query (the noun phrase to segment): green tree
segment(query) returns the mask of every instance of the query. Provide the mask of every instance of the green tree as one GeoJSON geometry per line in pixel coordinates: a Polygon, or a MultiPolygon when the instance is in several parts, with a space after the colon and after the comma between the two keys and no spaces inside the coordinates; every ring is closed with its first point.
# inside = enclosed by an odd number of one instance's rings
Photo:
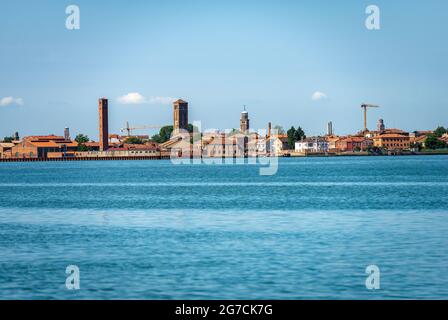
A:
{"type": "Polygon", "coordinates": [[[88,147],[84,144],[78,144],[78,151],[82,152],[89,151],[90,151],[90,148],[88,147]]]}
{"type": "Polygon", "coordinates": [[[297,132],[293,125],[287,132],[287,135],[288,139],[287,139],[290,149],[294,149],[295,144],[296,140],[296,136],[297,132]]]}
{"type": "Polygon", "coordinates": [[[423,148],[421,143],[414,142],[410,144],[411,149],[418,150],[416,151],[421,151],[423,148]]]}
{"type": "Polygon", "coordinates": [[[128,137],[125,141],[125,143],[130,144],[142,144],[144,143],[143,140],[137,137],[131,136],[132,137],[128,137]]]}
{"type": "Polygon", "coordinates": [[[4,137],[3,142],[8,143],[10,143],[15,140],[14,137],[4,137]]]}
{"type": "MultiPolygon", "coordinates": [[[[153,135],[151,139],[152,140],[155,142],[159,143],[163,143],[169,140],[170,140],[173,130],[174,130],[172,125],[168,125],[163,127],[162,127],[159,132],[159,134],[153,135]]],[[[192,124],[188,124],[188,126],[187,130],[189,133],[193,133],[194,129],[194,127],[192,124]]]]}
{"type": "Polygon", "coordinates": [[[293,125],[287,132],[288,140],[288,144],[291,149],[294,149],[295,145],[296,142],[306,138],[305,132],[303,130],[300,126],[296,130],[293,125]]]}
{"type": "Polygon", "coordinates": [[[157,143],[162,143],[161,140],[162,140],[159,134],[156,134],[152,136],[151,139],[153,141],[157,143]]]}
{"type": "Polygon", "coordinates": [[[299,139],[297,140],[301,140],[306,138],[306,136],[304,130],[299,126],[297,130],[295,131],[297,131],[297,135],[299,139]]]}
{"type": "Polygon", "coordinates": [[[163,143],[169,140],[173,131],[173,127],[172,125],[168,125],[161,128],[158,135],[154,136],[153,139],[155,141],[159,143],[163,143]],[[154,139],[155,137],[157,140],[154,139]],[[159,137],[156,137],[157,136],[159,137]]]}
{"type": "Polygon", "coordinates": [[[82,144],[86,143],[90,141],[88,136],[83,134],[78,134],[75,139],[76,142],[78,142],[78,144],[82,144]]]}
{"type": "Polygon", "coordinates": [[[82,134],[78,134],[75,139],[75,140],[78,144],[78,151],[85,152],[85,151],[89,151],[89,148],[84,144],[90,141],[87,135],[82,134]]]}
{"type": "Polygon", "coordinates": [[[434,135],[437,137],[441,137],[445,134],[448,133],[448,130],[442,126],[440,126],[434,131],[434,135]]]}
{"type": "Polygon", "coordinates": [[[439,140],[437,136],[435,135],[428,135],[425,142],[425,146],[427,149],[431,149],[435,150],[436,149],[440,149],[447,148],[447,144],[443,141],[439,140]]]}

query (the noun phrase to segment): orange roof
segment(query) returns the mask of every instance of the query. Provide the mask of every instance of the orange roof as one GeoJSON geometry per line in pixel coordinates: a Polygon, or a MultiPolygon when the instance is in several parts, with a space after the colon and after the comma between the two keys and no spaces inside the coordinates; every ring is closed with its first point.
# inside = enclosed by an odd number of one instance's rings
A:
{"type": "Polygon", "coordinates": [[[345,139],[345,137],[333,136],[328,136],[327,135],[326,140],[330,142],[330,141],[334,142],[342,139],[345,139]]]}
{"type": "Polygon", "coordinates": [[[99,142],[88,142],[84,143],[85,146],[92,147],[99,147],[99,142]]]}
{"type": "Polygon", "coordinates": [[[383,131],[388,132],[393,132],[397,133],[401,132],[404,133],[406,132],[400,129],[394,128],[387,128],[383,131]]]}
{"type": "Polygon", "coordinates": [[[47,136],[29,136],[24,138],[24,139],[29,140],[34,140],[32,141],[39,140],[37,141],[48,140],[65,140],[65,138],[61,136],[49,135],[45,135],[47,136]]]}
{"type": "Polygon", "coordinates": [[[78,145],[79,144],[75,141],[72,141],[68,142],[58,142],[58,144],[63,146],[64,145],[68,147],[77,147],[78,145]]]}
{"type": "Polygon", "coordinates": [[[62,145],[56,143],[52,141],[31,141],[30,143],[35,146],[38,147],[50,147],[57,148],[62,145]]]}
{"type": "Polygon", "coordinates": [[[387,134],[382,134],[375,137],[373,139],[390,138],[406,138],[404,139],[408,138],[409,140],[409,137],[408,136],[400,135],[401,134],[385,133],[387,134]]]}
{"type": "Polygon", "coordinates": [[[0,147],[5,148],[11,148],[15,146],[15,144],[13,143],[2,143],[4,142],[0,143],[0,147]]]}
{"type": "Polygon", "coordinates": [[[426,134],[425,136],[424,134],[423,136],[421,136],[414,138],[414,141],[417,142],[425,142],[427,138],[426,134]]]}
{"type": "Polygon", "coordinates": [[[357,136],[351,136],[341,139],[342,141],[353,142],[362,142],[366,140],[366,138],[357,136]]]}
{"type": "Polygon", "coordinates": [[[288,138],[287,134],[276,134],[278,135],[273,135],[269,136],[267,140],[269,141],[270,140],[274,140],[279,139],[281,140],[288,139],[288,138]]]}

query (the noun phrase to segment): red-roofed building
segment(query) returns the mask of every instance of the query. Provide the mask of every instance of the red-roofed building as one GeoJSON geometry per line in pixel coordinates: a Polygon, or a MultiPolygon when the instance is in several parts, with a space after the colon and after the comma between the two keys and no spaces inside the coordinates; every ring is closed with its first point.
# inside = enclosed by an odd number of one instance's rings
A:
{"type": "Polygon", "coordinates": [[[345,152],[362,151],[366,150],[369,146],[373,145],[373,141],[370,139],[366,138],[362,136],[347,136],[349,137],[342,138],[336,141],[336,149],[339,151],[345,152]]]}
{"type": "Polygon", "coordinates": [[[26,137],[19,143],[14,146],[11,150],[11,156],[17,158],[41,158],[54,157],[73,156],[78,147],[78,143],[74,141],[68,140],[61,136],[49,135],[45,136],[32,136],[26,137]]]}

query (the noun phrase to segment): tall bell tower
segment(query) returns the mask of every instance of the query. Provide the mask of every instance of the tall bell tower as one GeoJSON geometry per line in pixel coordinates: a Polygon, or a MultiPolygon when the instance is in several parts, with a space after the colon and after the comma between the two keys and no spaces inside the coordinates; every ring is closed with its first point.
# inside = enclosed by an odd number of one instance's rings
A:
{"type": "Polygon", "coordinates": [[[188,130],[188,102],[185,101],[181,99],[179,99],[173,103],[173,116],[174,120],[173,127],[173,131],[174,133],[178,133],[180,129],[187,130],[188,130]]]}
{"type": "Polygon", "coordinates": [[[98,102],[99,118],[99,146],[100,151],[104,151],[108,149],[109,145],[108,146],[109,141],[108,132],[108,99],[104,98],[100,98],[98,102]]]}
{"type": "Polygon", "coordinates": [[[240,123],[240,129],[241,133],[248,133],[249,129],[249,118],[247,110],[246,112],[246,108],[244,105],[244,110],[241,114],[240,123]]]}

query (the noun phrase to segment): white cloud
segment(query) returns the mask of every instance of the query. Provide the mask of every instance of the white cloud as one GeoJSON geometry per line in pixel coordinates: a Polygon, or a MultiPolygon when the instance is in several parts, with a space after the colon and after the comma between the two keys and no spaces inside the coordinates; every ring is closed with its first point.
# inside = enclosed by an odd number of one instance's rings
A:
{"type": "Polygon", "coordinates": [[[133,92],[135,93],[129,93],[123,96],[118,97],[118,102],[121,104],[127,104],[125,105],[134,104],[170,104],[176,100],[175,98],[167,97],[153,97],[147,98],[137,92],[133,92]]]}
{"type": "Polygon", "coordinates": [[[17,105],[22,106],[24,103],[22,98],[15,98],[11,96],[7,97],[5,97],[0,99],[0,106],[17,105]]]}
{"type": "Polygon", "coordinates": [[[134,92],[136,93],[129,93],[125,95],[118,98],[118,102],[122,104],[140,104],[145,103],[146,100],[144,96],[143,97],[140,93],[134,92]]]}
{"type": "Polygon", "coordinates": [[[327,99],[327,95],[325,93],[318,91],[317,91],[313,93],[312,97],[311,97],[313,101],[315,101],[327,99]]]}

